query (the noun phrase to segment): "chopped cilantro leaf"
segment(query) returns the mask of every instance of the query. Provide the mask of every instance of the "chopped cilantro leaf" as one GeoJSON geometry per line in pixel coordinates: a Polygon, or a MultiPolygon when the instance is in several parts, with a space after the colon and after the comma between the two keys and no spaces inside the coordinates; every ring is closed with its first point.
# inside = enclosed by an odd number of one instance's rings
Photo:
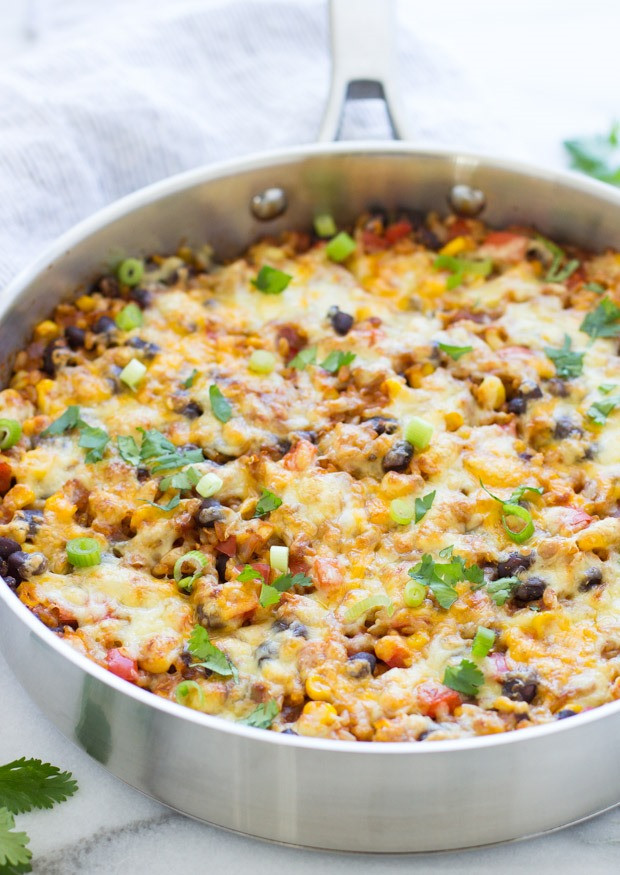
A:
{"type": "Polygon", "coordinates": [[[165,492],[171,488],[181,490],[181,491],[191,489],[200,479],[200,475],[195,468],[190,466],[185,470],[163,478],[160,483],[160,491],[165,492]]]}
{"type": "Polygon", "coordinates": [[[154,429],[146,430],[137,428],[143,434],[140,452],[140,461],[145,462],[152,473],[176,469],[190,463],[203,461],[204,457],[201,449],[182,451],[160,432],[154,429]]]}
{"type": "Polygon", "coordinates": [[[590,420],[596,424],[601,426],[605,424],[608,416],[620,403],[620,396],[594,402],[587,411],[587,415],[590,420]]]}
{"type": "Polygon", "coordinates": [[[78,445],[89,450],[85,457],[86,463],[93,463],[99,461],[103,458],[103,453],[110,439],[109,435],[103,429],[92,427],[80,421],[80,436],[78,445]]]}
{"type": "Polygon", "coordinates": [[[279,708],[277,702],[273,699],[268,702],[261,704],[250,713],[247,717],[239,722],[252,727],[264,729],[269,729],[279,713],[279,708]]]}
{"type": "Polygon", "coordinates": [[[255,569],[250,565],[246,564],[241,572],[236,579],[242,582],[247,582],[253,580],[259,580],[260,582],[264,582],[264,578],[261,572],[255,569]]]}
{"type": "Polygon", "coordinates": [[[597,294],[604,294],[606,291],[606,287],[598,283],[594,282],[590,282],[585,284],[584,288],[597,294]]]}
{"type": "Polygon", "coordinates": [[[522,500],[529,492],[537,495],[541,495],[545,492],[543,487],[535,487],[527,485],[515,488],[507,502],[509,504],[515,504],[522,500]]]}
{"type": "Polygon", "coordinates": [[[196,661],[192,665],[206,668],[222,676],[233,676],[234,683],[238,681],[238,672],[236,668],[226,655],[210,641],[206,628],[196,624],[193,629],[188,644],[188,652],[196,661]]]}
{"type": "Polygon", "coordinates": [[[209,389],[209,398],[213,414],[220,422],[227,423],[230,419],[232,415],[232,409],[230,404],[217,385],[212,384],[209,389]]]}
{"type": "Polygon", "coordinates": [[[281,294],[288,286],[292,279],[292,276],[272,267],[265,265],[260,269],[256,278],[251,281],[254,286],[260,291],[265,294],[281,294]]]}
{"type": "Polygon", "coordinates": [[[475,564],[468,567],[462,557],[453,557],[449,563],[436,563],[429,554],[424,554],[422,560],[408,572],[409,576],[425,586],[430,588],[440,606],[445,609],[449,609],[459,597],[455,587],[458,582],[465,581],[480,585],[483,579],[483,570],[475,564]]]}
{"type": "Polygon", "coordinates": [[[279,603],[281,594],[282,593],[289,590],[294,586],[308,587],[313,585],[313,581],[303,573],[298,573],[294,575],[290,572],[281,575],[276,578],[272,585],[263,583],[259,597],[259,602],[262,607],[267,607],[279,603]]]}
{"type": "Polygon", "coordinates": [[[0,807],[4,807],[14,814],[27,812],[33,809],[49,809],[56,803],[65,800],[76,792],[78,786],[69,772],[64,772],[54,766],[36,759],[21,758],[0,767],[0,807]]]}
{"type": "Polygon", "coordinates": [[[280,602],[281,592],[273,586],[263,583],[261,586],[259,597],[259,604],[263,607],[269,607],[280,602]]]}
{"type": "Polygon", "coordinates": [[[457,361],[464,355],[473,351],[473,346],[463,346],[453,345],[441,342],[438,342],[438,348],[448,355],[454,360],[457,361]]]}
{"type": "Polygon", "coordinates": [[[447,686],[465,695],[475,697],[478,693],[480,688],[484,682],[484,676],[480,669],[473,663],[466,659],[462,659],[460,663],[456,666],[447,666],[444,674],[443,683],[447,686]]]}
{"type": "Polygon", "coordinates": [[[594,311],[587,314],[580,326],[580,330],[586,333],[594,340],[600,337],[615,337],[620,336],[620,310],[610,298],[606,296],[600,302],[594,311]]]}
{"type": "Polygon", "coordinates": [[[181,385],[185,388],[190,388],[193,384],[195,380],[199,373],[198,370],[194,368],[189,376],[181,385]]]}
{"type": "Polygon", "coordinates": [[[517,577],[509,577],[487,582],[485,589],[496,605],[500,606],[504,605],[514,590],[521,582],[517,577]]]}
{"type": "Polygon", "coordinates": [[[555,364],[557,376],[563,379],[568,379],[580,376],[583,369],[583,361],[585,353],[576,352],[571,350],[571,340],[569,336],[565,334],[563,346],[559,349],[545,347],[544,351],[547,356],[555,364]]]}
{"type": "Polygon", "coordinates": [[[451,290],[461,285],[466,277],[472,275],[485,277],[492,271],[493,263],[490,259],[475,261],[455,256],[445,255],[438,255],[433,262],[433,267],[437,270],[447,270],[451,275],[446,282],[446,289],[451,290]]]}
{"type": "Polygon", "coordinates": [[[598,389],[601,393],[606,395],[613,391],[619,385],[615,383],[606,383],[599,385],[598,389]]]}
{"type": "Polygon", "coordinates": [[[317,346],[308,346],[300,351],[289,363],[288,366],[299,370],[304,370],[309,364],[313,364],[316,362],[317,346]]]}
{"type": "Polygon", "coordinates": [[[277,496],[273,493],[266,489],[263,489],[261,497],[257,503],[254,515],[255,518],[263,516],[280,507],[282,503],[282,499],[277,496]]]}
{"type": "Polygon", "coordinates": [[[135,440],[132,436],[124,435],[119,435],[117,438],[117,444],[120,456],[126,463],[136,467],[138,466],[141,460],[141,452],[135,440]]]}
{"type": "Polygon", "coordinates": [[[436,492],[435,490],[420,498],[415,498],[415,524],[421,521],[431,507],[436,496],[436,492]]]}
{"type": "Polygon", "coordinates": [[[50,424],[45,430],[41,432],[41,437],[56,436],[76,427],[80,419],[80,408],[76,405],[70,405],[62,415],[50,424]]]}
{"type": "Polygon", "coordinates": [[[333,374],[338,372],[341,367],[351,364],[356,357],[356,353],[332,350],[328,355],[324,361],[320,363],[320,367],[333,374]]]}
{"type": "Polygon", "coordinates": [[[137,500],[148,504],[155,508],[164,512],[168,512],[174,509],[179,505],[180,501],[180,493],[176,493],[169,501],[166,505],[161,505],[149,500],[141,499],[137,500]]]}

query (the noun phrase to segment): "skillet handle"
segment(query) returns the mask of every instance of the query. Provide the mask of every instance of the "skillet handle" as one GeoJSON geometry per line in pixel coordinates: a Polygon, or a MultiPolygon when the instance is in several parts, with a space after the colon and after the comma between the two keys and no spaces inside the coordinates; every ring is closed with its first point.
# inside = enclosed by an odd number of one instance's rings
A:
{"type": "Polygon", "coordinates": [[[339,139],[344,107],[348,100],[379,98],[385,102],[392,133],[394,139],[407,139],[406,126],[394,75],[394,60],[396,56],[395,37],[395,0],[330,0],[332,56],[332,72],[330,92],[318,138],[319,142],[331,141],[339,139]]]}

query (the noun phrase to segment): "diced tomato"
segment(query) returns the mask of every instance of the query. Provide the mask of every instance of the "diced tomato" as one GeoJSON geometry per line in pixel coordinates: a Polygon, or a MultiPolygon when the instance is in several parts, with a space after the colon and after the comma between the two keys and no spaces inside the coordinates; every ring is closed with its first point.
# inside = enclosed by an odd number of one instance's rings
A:
{"type": "Polygon", "coordinates": [[[9,490],[12,477],[12,469],[8,462],[4,461],[0,461],[0,494],[4,495],[9,490]]]}
{"type": "Polygon", "coordinates": [[[318,558],[314,564],[314,570],[316,578],[316,585],[319,590],[327,590],[334,589],[342,585],[343,581],[343,577],[341,569],[337,561],[326,558],[318,558]]]}
{"type": "Polygon", "coordinates": [[[220,542],[215,545],[215,549],[219,552],[223,553],[228,556],[231,557],[235,555],[237,551],[237,547],[236,536],[232,535],[225,540],[220,542]]]}
{"type": "Polygon", "coordinates": [[[585,282],[586,278],[585,272],[581,266],[580,266],[567,278],[566,283],[567,288],[572,291],[575,288],[585,282]]]}
{"type": "Polygon", "coordinates": [[[107,664],[109,671],[121,678],[130,682],[136,682],[138,678],[138,671],[137,662],[127,656],[118,649],[115,648],[108,651],[107,658],[107,664]]]}
{"type": "Polygon", "coordinates": [[[462,703],[462,699],[459,693],[441,684],[430,682],[425,682],[418,686],[416,691],[418,702],[422,713],[432,718],[436,718],[440,711],[447,712],[451,712],[462,703]]]}
{"type": "Polygon", "coordinates": [[[453,221],[447,229],[447,239],[451,240],[457,237],[468,236],[471,231],[471,224],[470,220],[464,218],[460,218],[453,221]]]}
{"type": "Polygon", "coordinates": [[[495,231],[488,234],[484,241],[484,245],[499,246],[503,246],[516,240],[522,240],[526,239],[522,235],[511,232],[503,231],[495,231]]]}
{"type": "Polygon", "coordinates": [[[316,446],[309,441],[302,439],[296,443],[294,447],[283,457],[283,465],[288,470],[301,472],[312,466],[316,457],[318,451],[316,446]]]}
{"type": "Polygon", "coordinates": [[[294,575],[301,573],[310,576],[308,573],[309,569],[307,563],[303,560],[291,560],[289,563],[289,571],[294,575]]]}
{"type": "Polygon", "coordinates": [[[494,676],[496,680],[501,679],[508,671],[508,666],[505,654],[496,652],[489,654],[489,659],[494,663],[494,676]]]}
{"type": "Polygon", "coordinates": [[[385,238],[389,244],[393,244],[399,240],[411,234],[413,228],[410,222],[406,220],[402,220],[392,224],[385,229],[385,238]]]}
{"type": "Polygon", "coordinates": [[[388,247],[388,241],[383,237],[370,230],[363,230],[361,236],[363,247],[366,252],[371,253],[384,250],[388,247]]]}
{"type": "Polygon", "coordinates": [[[400,636],[393,635],[389,635],[380,639],[375,646],[375,652],[376,656],[392,668],[403,668],[411,665],[412,658],[412,654],[410,649],[400,636]]]}
{"type": "Polygon", "coordinates": [[[510,232],[501,231],[491,232],[485,239],[483,243],[483,249],[495,249],[494,256],[497,258],[509,262],[514,262],[521,261],[525,256],[526,251],[530,242],[528,238],[522,235],[510,232]]]}
{"type": "Polygon", "coordinates": [[[591,524],[593,518],[583,510],[571,507],[563,507],[561,515],[561,522],[560,531],[567,531],[569,535],[585,528],[591,524]]]}

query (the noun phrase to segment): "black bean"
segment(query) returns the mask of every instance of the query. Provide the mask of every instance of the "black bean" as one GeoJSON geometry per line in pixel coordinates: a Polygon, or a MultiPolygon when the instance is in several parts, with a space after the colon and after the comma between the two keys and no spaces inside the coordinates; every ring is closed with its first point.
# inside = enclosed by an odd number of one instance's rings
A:
{"type": "Polygon", "coordinates": [[[276,437],[275,445],[271,449],[271,454],[277,458],[281,458],[287,454],[291,450],[292,442],[288,438],[280,437],[276,437]]]}
{"type": "Polygon", "coordinates": [[[27,553],[20,551],[10,554],[7,562],[9,571],[16,579],[27,580],[34,576],[41,574],[47,569],[48,565],[47,561],[44,555],[40,553],[27,553]]]}
{"type": "Polygon", "coordinates": [[[143,309],[147,308],[152,303],[152,295],[148,290],[140,287],[135,287],[130,290],[129,297],[139,305],[143,309]]]}
{"type": "Polygon", "coordinates": [[[533,680],[516,677],[506,678],[502,685],[502,691],[505,696],[513,701],[523,701],[531,704],[537,693],[537,683],[533,680]]]}
{"type": "Polygon", "coordinates": [[[98,278],[91,286],[91,290],[100,292],[103,295],[109,297],[117,297],[120,293],[120,287],[118,281],[115,277],[109,275],[105,275],[98,278]]]}
{"type": "Polygon", "coordinates": [[[190,401],[182,410],[182,414],[188,418],[193,419],[200,417],[204,412],[202,407],[198,403],[194,401],[190,401]]]}
{"type": "Polygon", "coordinates": [[[20,544],[16,541],[10,538],[4,537],[0,537],[0,559],[5,560],[11,555],[21,550],[20,544]]]}
{"type": "Polygon", "coordinates": [[[19,585],[20,581],[14,577],[9,575],[2,575],[4,581],[7,586],[12,590],[16,590],[19,585]]]}
{"type": "Polygon", "coordinates": [[[547,585],[542,579],[535,577],[531,577],[517,587],[514,592],[514,599],[519,602],[524,603],[535,601],[541,598],[547,585]]]}
{"type": "Polygon", "coordinates": [[[299,734],[290,728],[286,728],[288,729],[283,730],[281,734],[285,734],[297,736],[299,734]]]}
{"type": "Polygon", "coordinates": [[[92,327],[93,332],[97,334],[108,334],[116,331],[117,327],[115,321],[111,318],[107,316],[101,316],[94,324],[92,327]]]}
{"type": "Polygon", "coordinates": [[[65,330],[65,337],[68,345],[73,351],[83,347],[85,342],[86,332],[82,329],[75,326],[68,326],[65,330]]]}
{"type": "Polygon", "coordinates": [[[563,417],[556,421],[554,432],[554,437],[559,440],[571,437],[581,437],[583,433],[582,429],[572,420],[566,417],[563,417]]]}
{"type": "Polygon", "coordinates": [[[142,351],[144,359],[152,359],[162,350],[157,344],[143,340],[142,338],[137,337],[133,337],[128,340],[126,345],[130,347],[142,351]]]}
{"type": "Polygon", "coordinates": [[[396,207],[395,216],[395,222],[405,221],[409,221],[414,229],[419,229],[422,225],[425,219],[425,214],[423,211],[403,206],[396,207]]]}
{"type": "Polygon", "coordinates": [[[518,415],[520,415],[526,412],[527,402],[525,398],[521,397],[515,397],[508,403],[507,408],[508,412],[518,415]]]}
{"type": "Polygon", "coordinates": [[[148,469],[143,467],[138,467],[136,470],[136,476],[139,482],[144,482],[150,478],[150,473],[148,469]]]}
{"type": "Polygon", "coordinates": [[[436,234],[427,228],[423,226],[416,231],[416,241],[426,248],[436,251],[441,248],[442,244],[436,234]]]}
{"type": "Polygon", "coordinates": [[[44,520],[43,511],[35,509],[23,509],[16,512],[13,518],[16,521],[23,521],[28,525],[27,534],[30,536],[34,536],[42,525],[44,520]]]}
{"type": "Polygon", "coordinates": [[[556,718],[560,720],[565,719],[569,717],[576,716],[577,712],[571,709],[563,709],[556,713],[556,718]]]}
{"type": "Polygon", "coordinates": [[[332,307],[328,313],[328,317],[336,333],[341,336],[347,335],[351,329],[354,323],[354,317],[342,311],[337,307],[332,307]]]}
{"type": "Polygon", "coordinates": [[[215,565],[219,580],[222,584],[226,582],[226,570],[228,559],[229,557],[225,554],[220,552],[216,552],[215,565]]]}
{"type": "Polygon", "coordinates": [[[548,390],[554,397],[567,397],[569,394],[569,390],[565,382],[556,377],[548,380],[547,385],[548,390]]]}
{"type": "Polygon", "coordinates": [[[279,648],[276,642],[272,641],[265,641],[255,650],[255,655],[259,666],[264,662],[278,657],[279,652],[279,648]]]}
{"type": "Polygon", "coordinates": [[[591,567],[585,571],[584,575],[579,588],[582,592],[601,584],[603,579],[603,577],[601,569],[597,567],[591,567]]]}
{"type": "Polygon", "coordinates": [[[533,381],[529,380],[524,380],[520,385],[517,394],[518,396],[528,400],[541,398],[543,395],[542,391],[539,385],[533,381]]]}
{"type": "Polygon", "coordinates": [[[359,652],[349,657],[348,661],[351,665],[349,673],[358,678],[366,676],[372,675],[377,665],[377,658],[373,653],[367,652],[359,652]]]}
{"type": "Polygon", "coordinates": [[[224,517],[224,510],[220,502],[214,498],[207,498],[202,500],[201,504],[195,516],[196,523],[205,528],[213,528],[215,521],[221,521],[224,517]]]}
{"type": "Polygon", "coordinates": [[[52,377],[56,375],[57,369],[67,364],[71,357],[71,353],[69,349],[65,344],[63,338],[58,338],[48,343],[43,352],[43,361],[42,368],[45,373],[52,377]]]}
{"type": "Polygon", "coordinates": [[[408,441],[398,441],[393,444],[391,448],[384,457],[382,463],[384,471],[397,471],[401,472],[406,470],[413,456],[413,447],[408,441]]]}
{"type": "Polygon", "coordinates": [[[311,430],[301,431],[292,432],[291,435],[301,440],[306,440],[313,444],[316,444],[318,440],[318,436],[316,432],[311,430]]]}
{"type": "Polygon", "coordinates": [[[535,558],[535,554],[524,555],[514,552],[509,555],[506,559],[502,560],[498,563],[498,578],[512,577],[523,571],[528,569],[533,563],[535,558]]]}
{"type": "Polygon", "coordinates": [[[398,428],[398,422],[395,418],[383,416],[376,416],[364,421],[362,424],[370,426],[379,435],[385,434],[392,435],[398,428]]]}
{"type": "Polygon", "coordinates": [[[300,637],[306,639],[308,638],[308,630],[306,626],[300,622],[295,620],[288,625],[288,630],[292,635],[296,637],[300,637]]]}

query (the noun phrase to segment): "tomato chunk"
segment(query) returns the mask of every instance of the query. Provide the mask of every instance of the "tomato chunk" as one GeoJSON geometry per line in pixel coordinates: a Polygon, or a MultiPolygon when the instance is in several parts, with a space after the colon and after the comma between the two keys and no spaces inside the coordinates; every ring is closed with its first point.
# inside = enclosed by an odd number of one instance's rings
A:
{"type": "Polygon", "coordinates": [[[410,222],[406,220],[402,220],[392,224],[385,229],[385,238],[389,244],[392,244],[412,233],[413,228],[410,222]]]}
{"type": "Polygon", "coordinates": [[[12,469],[8,462],[2,461],[0,464],[0,494],[4,495],[9,490],[12,477],[12,469]]]}
{"type": "Polygon", "coordinates": [[[423,714],[429,716],[433,719],[437,717],[440,711],[447,712],[452,712],[462,703],[462,699],[459,693],[441,684],[430,682],[425,682],[418,687],[416,692],[419,706],[423,714]]]}
{"type": "Polygon", "coordinates": [[[130,682],[136,682],[138,678],[137,662],[124,654],[118,648],[114,648],[108,651],[107,658],[107,664],[109,671],[121,678],[130,682]]]}
{"type": "Polygon", "coordinates": [[[220,542],[215,545],[215,549],[219,552],[223,553],[228,556],[231,557],[235,555],[237,551],[237,547],[236,536],[232,535],[225,540],[220,542]]]}

